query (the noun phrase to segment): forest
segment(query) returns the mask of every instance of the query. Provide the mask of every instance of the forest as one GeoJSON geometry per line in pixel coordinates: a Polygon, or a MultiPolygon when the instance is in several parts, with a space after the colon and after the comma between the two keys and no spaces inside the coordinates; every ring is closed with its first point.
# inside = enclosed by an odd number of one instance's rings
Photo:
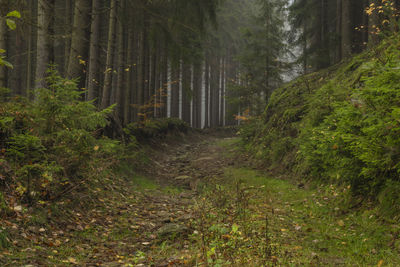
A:
{"type": "Polygon", "coordinates": [[[400,0],[0,0],[0,266],[7,266],[289,266],[400,266],[400,261],[400,116],[400,0]]]}

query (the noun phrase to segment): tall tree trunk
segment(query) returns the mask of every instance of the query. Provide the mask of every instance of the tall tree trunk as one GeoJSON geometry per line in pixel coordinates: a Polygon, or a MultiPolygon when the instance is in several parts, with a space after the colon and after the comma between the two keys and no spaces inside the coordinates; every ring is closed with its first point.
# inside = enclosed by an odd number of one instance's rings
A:
{"type": "Polygon", "coordinates": [[[65,26],[64,39],[65,37],[64,47],[65,51],[64,52],[64,74],[67,75],[70,54],[71,44],[72,26],[71,28],[73,11],[72,4],[72,0],[65,0],[65,19],[64,24],[65,22],[64,28],[65,26]]]}
{"type": "Polygon", "coordinates": [[[117,0],[111,0],[109,20],[109,24],[107,46],[107,54],[105,74],[104,81],[102,97],[101,105],[101,109],[107,108],[110,104],[111,90],[113,67],[114,52],[115,34],[116,15],[117,11],[117,0]]]}
{"type": "MultiPolygon", "coordinates": [[[[27,97],[29,98],[31,97],[30,93],[32,85],[32,76],[33,72],[32,67],[32,54],[34,38],[33,29],[32,25],[28,25],[27,39],[28,37],[27,51],[26,66],[27,64],[26,79],[26,87],[27,97]]],[[[29,1],[28,5],[29,15],[30,21],[33,21],[34,13],[33,1],[29,1]]]]}
{"type": "Polygon", "coordinates": [[[143,15],[144,25],[143,29],[142,50],[142,59],[141,63],[142,67],[143,91],[143,95],[144,99],[143,104],[146,106],[144,106],[142,111],[145,115],[146,119],[152,113],[147,105],[149,104],[150,98],[152,94],[151,95],[150,88],[150,59],[149,36],[149,22],[147,17],[148,15],[145,11],[143,15]]]}
{"type": "Polygon", "coordinates": [[[219,75],[220,73],[218,69],[219,69],[219,57],[215,56],[212,57],[210,68],[211,66],[210,77],[210,100],[211,106],[210,110],[211,120],[211,127],[213,128],[218,126],[219,124],[219,75]]]}
{"type": "Polygon", "coordinates": [[[203,72],[201,63],[195,63],[193,67],[193,98],[193,124],[195,128],[201,128],[202,126],[202,78],[203,72]]]}
{"type": "Polygon", "coordinates": [[[87,82],[87,91],[88,89],[87,100],[94,100],[98,95],[99,85],[98,76],[98,72],[99,66],[98,62],[99,58],[99,51],[100,29],[100,10],[101,0],[92,0],[91,26],[90,41],[90,47],[89,58],[90,56],[89,65],[88,75],[87,82]]]}
{"type": "Polygon", "coordinates": [[[134,53],[135,49],[134,44],[135,41],[134,36],[134,29],[133,31],[134,23],[133,18],[129,19],[129,24],[128,35],[127,54],[128,66],[129,70],[127,73],[127,80],[124,87],[124,108],[123,117],[124,119],[123,122],[125,126],[131,122],[131,109],[133,90],[135,90],[134,83],[134,53]]]}
{"type": "Polygon", "coordinates": [[[189,64],[185,62],[182,65],[182,118],[186,123],[190,124],[191,122],[191,69],[189,64]]]}
{"type": "Polygon", "coordinates": [[[131,102],[133,105],[131,108],[131,121],[135,121],[134,122],[138,121],[138,116],[139,110],[138,112],[139,98],[139,92],[141,89],[140,84],[139,71],[140,61],[139,63],[139,58],[140,44],[139,46],[140,38],[140,32],[137,28],[135,24],[136,20],[134,20],[132,32],[133,44],[133,60],[131,64],[132,64],[132,78],[130,84],[131,87],[132,85],[131,94],[131,102]]]}
{"type": "Polygon", "coordinates": [[[69,55],[69,59],[67,71],[67,76],[70,78],[75,78],[80,77],[79,84],[80,87],[84,87],[85,83],[84,74],[84,69],[83,67],[87,60],[87,48],[88,40],[86,32],[90,19],[89,12],[90,14],[90,1],[86,0],[75,0],[74,13],[73,25],[72,32],[71,45],[69,55]]]}
{"type": "Polygon", "coordinates": [[[160,42],[156,47],[156,57],[154,73],[155,73],[154,81],[155,85],[155,102],[154,100],[155,108],[155,117],[160,118],[161,116],[161,109],[162,89],[161,72],[162,68],[162,64],[161,47],[160,42]]]}
{"type": "Polygon", "coordinates": [[[117,79],[116,96],[115,103],[117,104],[116,113],[118,119],[123,121],[123,105],[124,103],[123,98],[125,71],[126,67],[125,43],[125,26],[124,28],[126,22],[122,20],[123,16],[123,12],[125,12],[126,4],[125,0],[121,0],[121,8],[119,8],[119,15],[117,35],[117,48],[118,53],[117,66],[117,79]]]}
{"type": "Polygon", "coordinates": [[[37,45],[36,56],[35,79],[36,81],[35,88],[42,88],[46,86],[45,78],[46,76],[46,70],[50,61],[50,40],[48,30],[49,32],[50,20],[51,8],[49,0],[38,0],[37,5],[37,41],[36,39],[37,45]]]}
{"type": "Polygon", "coordinates": [[[163,52],[162,67],[161,71],[162,75],[162,79],[161,83],[162,83],[161,104],[161,117],[165,118],[167,117],[168,101],[168,51],[168,42],[164,42],[163,52]]]}
{"type": "Polygon", "coordinates": [[[171,85],[172,88],[171,93],[171,117],[178,118],[179,118],[179,101],[180,81],[180,63],[178,59],[176,62],[172,62],[171,71],[171,80],[172,78],[171,85]]]}
{"type": "Polygon", "coordinates": [[[151,58],[150,80],[150,99],[152,99],[151,104],[149,108],[149,116],[152,118],[156,117],[155,110],[156,105],[159,97],[157,81],[158,69],[158,52],[157,45],[154,45],[151,58]]]}
{"type": "Polygon", "coordinates": [[[353,34],[352,11],[352,1],[354,0],[342,0],[342,21],[341,42],[342,58],[346,58],[351,56],[352,52],[352,40],[353,34]]]}
{"type": "Polygon", "coordinates": [[[139,52],[137,67],[138,65],[137,74],[138,87],[137,94],[136,109],[136,113],[139,121],[141,118],[143,118],[143,106],[145,102],[145,70],[145,63],[144,65],[145,57],[145,52],[144,43],[143,39],[145,38],[144,30],[141,31],[138,45],[140,53],[139,52]]]}
{"type": "Polygon", "coordinates": [[[209,115],[210,111],[209,99],[210,93],[210,69],[208,53],[207,53],[205,57],[205,67],[204,78],[205,84],[204,88],[205,100],[205,123],[204,127],[207,128],[209,127],[210,123],[209,115]]]}
{"type": "Polygon", "coordinates": [[[221,99],[220,124],[220,126],[225,126],[225,87],[226,83],[225,79],[225,62],[226,64],[225,57],[221,60],[221,99]]]}
{"type": "Polygon", "coordinates": [[[335,58],[335,62],[340,62],[342,58],[341,51],[341,37],[342,19],[342,0],[336,0],[336,34],[337,38],[336,47],[335,58]]]}

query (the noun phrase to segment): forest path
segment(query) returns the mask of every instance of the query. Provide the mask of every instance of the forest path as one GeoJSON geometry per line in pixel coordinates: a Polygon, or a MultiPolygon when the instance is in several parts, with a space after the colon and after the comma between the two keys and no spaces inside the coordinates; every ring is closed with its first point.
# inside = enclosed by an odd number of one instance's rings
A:
{"type": "Polygon", "coordinates": [[[143,191],[139,202],[141,207],[139,215],[147,221],[137,229],[141,234],[138,239],[139,249],[137,253],[137,266],[192,266],[194,257],[192,245],[194,241],[191,235],[196,232],[194,224],[197,219],[198,215],[193,208],[200,196],[200,187],[208,182],[222,176],[225,167],[233,164],[232,159],[223,156],[227,149],[218,145],[221,140],[234,140],[224,134],[219,136],[209,135],[202,135],[188,142],[181,143],[161,144],[161,153],[157,152],[152,161],[153,168],[151,175],[160,187],[156,190],[148,189],[143,191]]]}

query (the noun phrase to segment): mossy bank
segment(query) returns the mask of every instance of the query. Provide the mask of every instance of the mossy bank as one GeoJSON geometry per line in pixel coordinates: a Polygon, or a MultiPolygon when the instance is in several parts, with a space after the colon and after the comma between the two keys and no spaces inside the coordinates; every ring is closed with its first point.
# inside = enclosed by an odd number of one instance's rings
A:
{"type": "Polygon", "coordinates": [[[296,179],[310,181],[317,184],[334,184],[350,188],[351,194],[349,203],[354,206],[369,203],[379,208],[379,212],[387,218],[398,221],[400,212],[400,202],[396,196],[400,191],[399,171],[400,143],[400,36],[396,35],[383,41],[379,46],[354,57],[351,60],[321,71],[303,76],[275,91],[272,95],[262,116],[250,119],[240,130],[243,142],[250,154],[264,166],[276,172],[288,174],[296,179]]]}

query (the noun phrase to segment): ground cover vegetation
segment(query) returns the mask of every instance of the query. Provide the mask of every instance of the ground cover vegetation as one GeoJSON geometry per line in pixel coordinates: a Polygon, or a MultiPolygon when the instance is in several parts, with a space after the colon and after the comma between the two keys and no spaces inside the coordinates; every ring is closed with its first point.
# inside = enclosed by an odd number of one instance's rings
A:
{"type": "Polygon", "coordinates": [[[280,171],[289,172],[300,178],[326,184],[332,183],[351,188],[353,199],[352,205],[356,206],[373,202],[379,206],[379,212],[390,220],[399,221],[399,204],[396,196],[399,188],[397,150],[397,116],[398,102],[397,98],[399,35],[384,40],[380,45],[366,51],[343,63],[318,72],[305,75],[274,92],[263,115],[250,121],[240,132],[249,150],[267,166],[280,171]]]}

